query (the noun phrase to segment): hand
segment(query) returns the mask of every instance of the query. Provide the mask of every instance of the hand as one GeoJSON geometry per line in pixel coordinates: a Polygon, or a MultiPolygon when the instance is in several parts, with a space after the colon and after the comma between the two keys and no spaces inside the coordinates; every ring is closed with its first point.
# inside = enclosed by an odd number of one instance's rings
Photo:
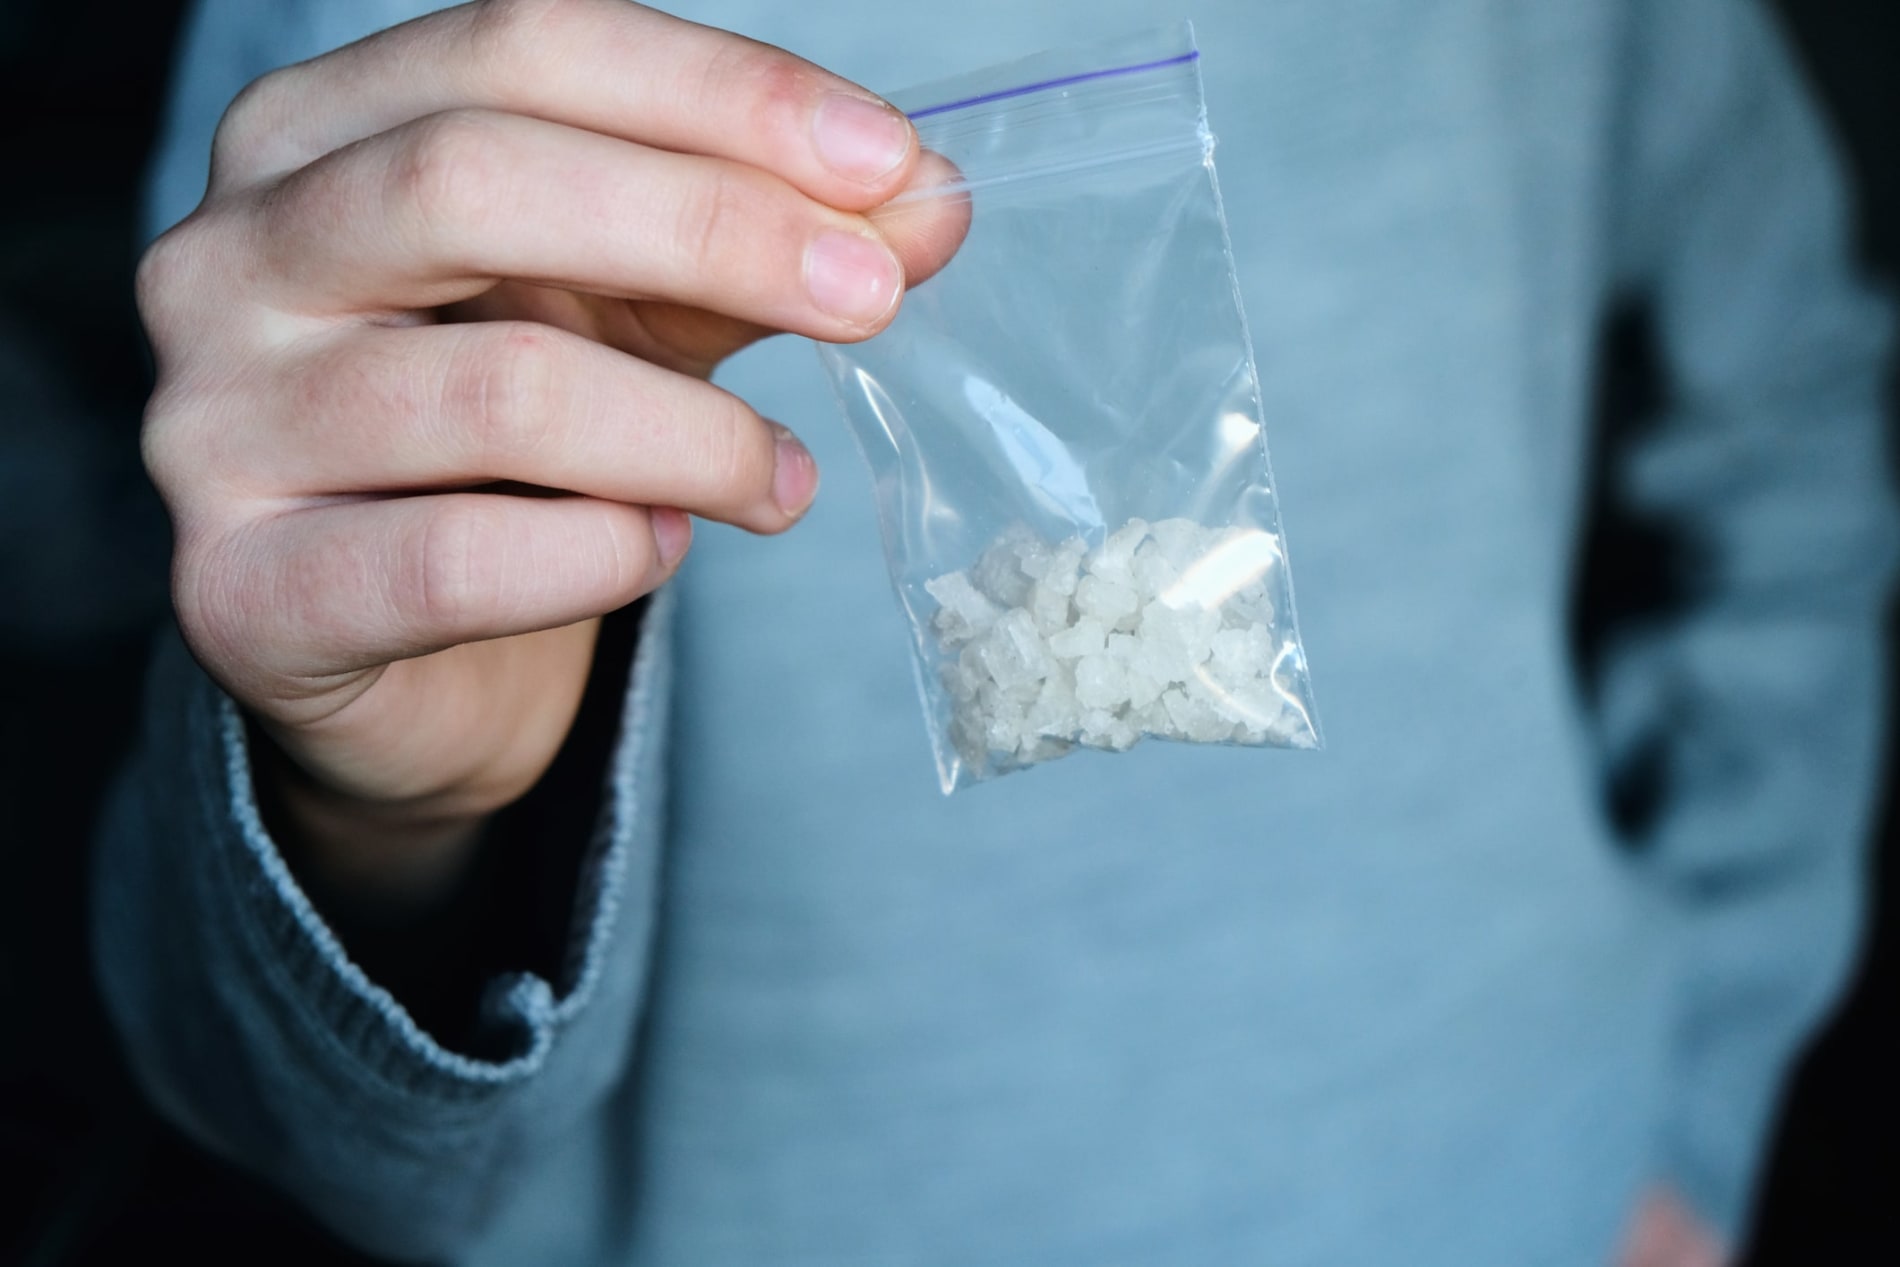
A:
{"type": "Polygon", "coordinates": [[[1726,1267],[1728,1257],[1717,1236],[1674,1191],[1666,1187],[1653,1187],[1643,1195],[1633,1218],[1616,1267],[1726,1267]]]}
{"type": "Polygon", "coordinates": [[[724,356],[774,330],[841,342],[869,337],[892,319],[904,286],[938,269],[961,241],[968,214],[952,199],[877,232],[861,214],[949,169],[920,150],[907,120],[864,91],[782,51],[617,0],[491,0],[440,12],[257,81],[235,101],[218,130],[205,202],[145,255],[138,300],[160,368],[142,439],[147,465],[175,520],[174,600],[185,639],[206,670],[248,710],[279,750],[261,764],[308,859],[330,884],[395,898],[440,891],[460,868],[481,818],[525,792],[547,767],[571,723],[587,676],[598,617],[656,588],[678,567],[692,534],[685,511],[770,534],[790,527],[815,495],[816,468],[798,441],[704,379],[724,356]]]}

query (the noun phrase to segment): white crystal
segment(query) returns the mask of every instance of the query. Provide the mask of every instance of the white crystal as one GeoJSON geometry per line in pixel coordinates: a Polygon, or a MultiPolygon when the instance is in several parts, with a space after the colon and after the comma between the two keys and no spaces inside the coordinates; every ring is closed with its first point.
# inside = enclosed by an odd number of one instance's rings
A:
{"type": "Polygon", "coordinates": [[[1150,526],[1138,517],[1107,536],[1103,544],[1087,556],[1086,567],[1091,575],[1122,586],[1134,587],[1133,564],[1138,548],[1147,538],[1150,526]]]}
{"type": "Polygon", "coordinates": [[[1285,701],[1269,684],[1256,680],[1228,691],[1218,707],[1222,714],[1249,731],[1266,732],[1279,724],[1285,701]]]}
{"type": "Polygon", "coordinates": [[[1101,654],[1105,651],[1106,631],[1099,621],[1090,617],[1083,617],[1073,626],[1050,637],[1047,646],[1052,653],[1064,659],[1074,659],[1084,656],[1101,654]]]}
{"type": "Polygon", "coordinates": [[[1017,607],[1000,617],[976,644],[979,659],[995,683],[1005,688],[1035,681],[1046,676],[1048,658],[1032,617],[1025,609],[1017,607]]]}
{"type": "Polygon", "coordinates": [[[1270,627],[1274,624],[1276,609],[1266,581],[1260,580],[1239,590],[1222,605],[1223,617],[1229,628],[1270,627]]]}
{"type": "Polygon", "coordinates": [[[1156,698],[1144,705],[1131,709],[1128,720],[1144,733],[1166,738],[1172,738],[1171,729],[1172,723],[1170,717],[1157,692],[1156,698]]]}
{"type": "Polygon", "coordinates": [[[1178,653],[1188,665],[1196,665],[1205,661],[1211,653],[1214,634],[1220,629],[1221,618],[1218,611],[1197,606],[1175,607],[1159,599],[1148,604],[1141,612],[1141,628],[1144,638],[1172,653],[1178,653]]]}
{"type": "Polygon", "coordinates": [[[1020,719],[1036,698],[1040,688],[1039,681],[1026,681],[1005,688],[993,681],[987,681],[979,688],[973,709],[987,717],[1000,716],[1020,719]]]}
{"type": "Polygon", "coordinates": [[[1038,630],[1046,636],[1055,634],[1069,626],[1072,613],[1070,597],[1045,580],[1038,580],[1033,584],[1028,606],[1038,630]]]}
{"type": "Polygon", "coordinates": [[[1161,555],[1178,573],[1188,567],[1205,552],[1213,537],[1212,533],[1189,520],[1176,518],[1159,521],[1150,526],[1150,534],[1161,555]]]}
{"type": "Polygon", "coordinates": [[[977,698],[981,678],[977,670],[960,659],[948,662],[943,666],[942,675],[945,687],[958,702],[967,704],[977,698]]]}
{"type": "Polygon", "coordinates": [[[1086,656],[1077,661],[1075,669],[1075,697],[1085,708],[1112,709],[1125,702],[1127,695],[1126,671],[1119,662],[1105,655],[1086,656]]]}
{"type": "Polygon", "coordinates": [[[990,716],[984,735],[986,745],[990,750],[1000,752],[1011,752],[1017,749],[1022,740],[1021,717],[1008,713],[997,713],[990,716]]]}
{"type": "Polygon", "coordinates": [[[1106,709],[1086,711],[1081,718],[1081,741],[1087,745],[1117,751],[1123,751],[1132,746],[1141,736],[1132,724],[1106,709]]]}
{"type": "Polygon", "coordinates": [[[1224,679],[1234,683],[1270,670],[1275,658],[1275,649],[1271,632],[1262,625],[1250,625],[1243,628],[1229,628],[1218,630],[1210,640],[1211,662],[1224,679]]]}
{"type": "Polygon", "coordinates": [[[973,587],[967,576],[959,571],[925,582],[925,590],[941,605],[934,622],[939,634],[948,645],[961,644],[989,627],[1001,613],[1001,609],[973,587]]]}
{"type": "Polygon", "coordinates": [[[1068,754],[1072,750],[1073,744],[1067,742],[1047,737],[1025,742],[1018,748],[1017,759],[1021,764],[1030,765],[1054,759],[1068,754]]]}
{"type": "Polygon", "coordinates": [[[1141,642],[1139,653],[1131,667],[1142,675],[1163,685],[1182,681],[1193,672],[1193,666],[1188,659],[1185,648],[1149,631],[1141,642]]]}
{"type": "Polygon", "coordinates": [[[1277,539],[1255,528],[1209,529],[1180,518],[1151,524],[1130,519],[1090,551],[1078,535],[1053,546],[1019,525],[999,536],[969,571],[935,578],[924,587],[940,606],[931,621],[946,655],[939,672],[951,708],[950,737],[966,761],[979,768],[1013,768],[1061,756],[1078,744],[1121,752],[1146,735],[1187,741],[1311,745],[1315,738],[1304,711],[1274,681],[1282,648],[1273,623],[1277,539]]]}
{"type": "Polygon", "coordinates": [[[1158,596],[1178,580],[1179,571],[1156,542],[1151,540],[1143,544],[1136,553],[1131,569],[1134,586],[1143,603],[1158,596]]]}
{"type": "Polygon", "coordinates": [[[1073,595],[1081,573],[1081,568],[1086,552],[1086,544],[1080,536],[1068,538],[1054,549],[1047,560],[1044,572],[1037,579],[1043,581],[1057,592],[1069,596],[1073,595]]]}
{"type": "Polygon", "coordinates": [[[1224,718],[1207,700],[1190,695],[1181,689],[1171,689],[1162,695],[1162,701],[1175,727],[1183,737],[1196,742],[1215,742],[1228,738],[1233,730],[1233,721],[1224,718]]]}
{"type": "Polygon", "coordinates": [[[1015,565],[1022,574],[1032,580],[1040,580],[1046,573],[1054,555],[1053,548],[1038,538],[1032,536],[1025,539],[1018,539],[1014,546],[1016,553],[1015,565]]]}
{"type": "Polygon", "coordinates": [[[1134,590],[1092,574],[1082,578],[1076,590],[1075,603],[1079,612],[1094,617],[1105,625],[1114,627],[1124,618],[1134,616],[1139,608],[1134,590]]]}
{"type": "Polygon", "coordinates": [[[1075,696],[1074,684],[1065,670],[1059,670],[1044,681],[1041,691],[1025,716],[1025,728],[1037,736],[1054,737],[1065,737],[1074,733],[1079,723],[1079,706],[1075,696]]]}
{"type": "Polygon", "coordinates": [[[1004,606],[1021,606],[1028,597],[1031,580],[1021,569],[1020,560],[1027,549],[1040,544],[1031,532],[1019,525],[1007,532],[985,551],[971,570],[970,578],[976,588],[993,601],[1004,606]]]}
{"type": "Polygon", "coordinates": [[[1128,704],[1132,710],[1141,711],[1159,699],[1165,684],[1144,672],[1139,666],[1128,666],[1126,673],[1128,704]]]}

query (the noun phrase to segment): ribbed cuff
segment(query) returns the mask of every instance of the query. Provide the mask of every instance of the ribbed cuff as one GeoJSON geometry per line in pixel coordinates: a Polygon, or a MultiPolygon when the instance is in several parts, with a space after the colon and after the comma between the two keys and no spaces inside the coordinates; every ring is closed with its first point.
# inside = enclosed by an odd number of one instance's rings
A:
{"type": "Polygon", "coordinates": [[[481,1008],[482,1050],[500,1053],[497,1059],[478,1059],[449,1050],[418,1025],[401,1003],[357,965],[293,876],[260,817],[253,782],[247,729],[237,705],[200,672],[191,695],[189,747],[204,768],[199,775],[215,845],[201,855],[201,880],[211,909],[227,912],[230,950],[284,1024],[310,1043],[337,1047],[352,1065],[400,1099],[479,1103],[543,1070],[555,1040],[594,999],[615,934],[637,828],[663,786],[656,754],[664,746],[671,596],[655,597],[647,613],[622,711],[620,736],[609,763],[601,816],[582,864],[571,923],[565,995],[540,976],[520,972],[489,981],[481,1008]]]}

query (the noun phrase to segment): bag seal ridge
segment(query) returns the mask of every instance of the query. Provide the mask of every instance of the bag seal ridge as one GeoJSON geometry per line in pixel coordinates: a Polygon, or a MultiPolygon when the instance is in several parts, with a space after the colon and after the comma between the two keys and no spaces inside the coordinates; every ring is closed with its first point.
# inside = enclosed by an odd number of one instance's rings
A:
{"type": "Polygon", "coordinates": [[[1110,78],[1139,74],[1196,62],[1201,56],[1197,48],[1178,55],[1051,78],[1014,87],[995,90],[907,112],[912,122],[999,101],[1110,78]]]}

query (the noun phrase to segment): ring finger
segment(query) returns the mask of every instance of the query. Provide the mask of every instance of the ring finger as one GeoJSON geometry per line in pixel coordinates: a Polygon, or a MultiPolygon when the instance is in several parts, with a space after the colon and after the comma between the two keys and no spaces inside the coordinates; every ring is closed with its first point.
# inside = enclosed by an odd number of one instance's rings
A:
{"type": "Polygon", "coordinates": [[[281,421],[222,431],[231,469],[254,496],[273,498],[464,487],[494,481],[512,481],[630,504],[671,506],[759,532],[780,532],[808,507],[816,488],[816,470],[809,453],[787,430],[765,420],[732,393],[551,327],[525,321],[392,328],[352,326],[318,338],[280,387],[295,408],[245,408],[245,414],[281,421]]]}

